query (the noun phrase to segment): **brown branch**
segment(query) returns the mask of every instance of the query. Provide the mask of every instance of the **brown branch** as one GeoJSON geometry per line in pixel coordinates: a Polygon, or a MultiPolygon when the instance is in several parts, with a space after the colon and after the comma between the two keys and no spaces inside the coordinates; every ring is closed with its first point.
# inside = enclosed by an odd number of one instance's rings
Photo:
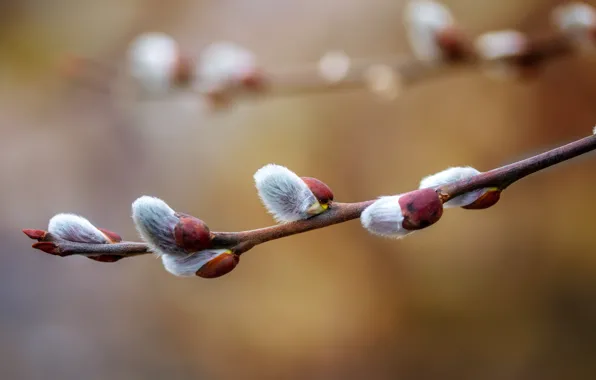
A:
{"type": "Polygon", "coordinates": [[[470,46],[470,42],[463,39],[444,47],[446,58],[442,61],[434,63],[425,62],[412,57],[399,56],[380,58],[370,58],[351,61],[349,69],[342,80],[335,83],[330,83],[321,78],[315,65],[299,67],[295,69],[266,72],[265,79],[268,93],[280,96],[312,93],[335,90],[360,89],[366,85],[367,70],[376,65],[382,65],[391,69],[395,74],[400,86],[404,87],[417,84],[429,79],[435,79],[452,73],[458,69],[484,68],[493,65],[503,63],[533,72],[542,65],[555,59],[573,55],[577,50],[576,42],[568,35],[561,33],[557,33],[549,35],[529,38],[525,49],[507,57],[493,58],[484,58],[476,53],[470,46]]]}
{"type": "MultiPolygon", "coordinates": [[[[446,29],[443,34],[437,36],[439,45],[444,53],[444,59],[436,62],[428,62],[404,55],[373,58],[350,59],[349,68],[340,80],[329,81],[322,77],[317,64],[305,64],[293,68],[273,69],[264,69],[259,76],[259,83],[244,88],[245,93],[263,96],[291,96],[342,90],[352,90],[366,88],[369,68],[380,65],[393,73],[400,88],[416,84],[450,74],[456,69],[484,68],[503,63],[522,69],[524,74],[535,74],[538,68],[547,62],[579,52],[577,43],[571,35],[559,32],[544,36],[529,37],[524,48],[513,54],[494,58],[484,58],[475,51],[470,40],[458,31],[446,29]]],[[[111,81],[118,71],[115,63],[80,57],[71,58],[62,70],[64,76],[75,83],[97,88],[99,78],[103,77],[105,82],[105,91],[109,91],[111,81]]],[[[188,66],[188,61],[196,61],[196,58],[186,57],[182,62],[188,71],[193,66],[188,66]]],[[[189,85],[194,74],[190,72],[185,74],[189,80],[179,84],[183,87],[189,85]]]]}
{"type": "MultiPolygon", "coordinates": [[[[546,152],[475,176],[469,179],[459,181],[442,186],[436,189],[443,203],[457,196],[474,190],[493,187],[503,190],[513,183],[531,174],[568,160],[596,149],[596,134],[546,152]]],[[[212,241],[214,248],[227,248],[239,255],[259,244],[301,233],[330,226],[359,218],[364,209],[374,202],[373,200],[356,203],[333,203],[327,211],[309,219],[292,222],[249,231],[235,232],[212,232],[212,241]]],[[[66,256],[77,254],[92,257],[103,255],[115,255],[125,257],[151,253],[146,244],[137,242],[121,242],[110,244],[96,244],[72,242],[57,238],[51,234],[38,230],[24,230],[29,237],[39,240],[33,247],[55,255],[66,256]]]]}

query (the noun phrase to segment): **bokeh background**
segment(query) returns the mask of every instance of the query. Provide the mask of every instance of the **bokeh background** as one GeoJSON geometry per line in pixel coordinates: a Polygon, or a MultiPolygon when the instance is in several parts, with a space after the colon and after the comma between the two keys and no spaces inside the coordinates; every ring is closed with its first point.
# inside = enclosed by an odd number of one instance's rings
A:
{"type": "MultiPolygon", "coordinates": [[[[596,378],[596,345],[595,156],[588,155],[530,177],[508,189],[497,206],[485,211],[449,210],[438,225],[398,242],[371,237],[356,221],[262,245],[249,252],[235,271],[219,280],[183,279],[169,275],[155,258],[147,256],[104,265],[81,257],[62,259],[33,250],[20,228],[45,228],[52,214],[73,211],[132,240],[137,238],[130,216],[130,203],[143,193],[160,197],[176,209],[201,217],[214,230],[238,231],[272,224],[253,188],[252,173],[270,161],[287,166],[300,174],[321,178],[333,188],[338,201],[357,201],[414,189],[421,177],[453,165],[471,165],[484,171],[588,134],[596,121],[596,74],[593,57],[573,57],[551,63],[535,82],[496,82],[474,71],[426,82],[409,90],[394,102],[383,102],[364,90],[242,101],[225,113],[209,114],[195,95],[181,95],[167,101],[148,101],[69,82],[57,74],[57,62],[72,52],[111,62],[122,62],[128,42],[140,32],[157,30],[172,34],[187,51],[196,53],[210,41],[232,40],[254,51],[266,67],[280,68],[313,62],[330,49],[344,49],[352,58],[409,53],[401,20],[405,1],[365,0],[211,0],[5,0],[0,5],[0,379],[564,379],[596,378]]],[[[471,34],[507,27],[537,34],[549,30],[549,11],[561,1],[453,0],[446,2],[471,34]]]]}

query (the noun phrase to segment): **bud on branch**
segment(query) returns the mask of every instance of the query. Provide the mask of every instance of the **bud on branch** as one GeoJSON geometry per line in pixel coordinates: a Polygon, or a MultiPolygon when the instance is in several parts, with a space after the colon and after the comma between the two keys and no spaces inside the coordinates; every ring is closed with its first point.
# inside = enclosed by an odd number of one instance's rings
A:
{"type": "Polygon", "coordinates": [[[482,209],[494,205],[499,199],[501,193],[513,183],[531,174],[596,149],[596,133],[587,137],[524,160],[482,173],[470,167],[452,168],[424,178],[420,184],[420,189],[406,193],[358,203],[341,203],[333,201],[333,194],[327,185],[315,178],[301,177],[280,165],[268,165],[255,173],[255,181],[259,195],[265,206],[281,224],[260,229],[240,232],[211,232],[203,220],[175,211],[160,199],[144,196],[133,202],[133,219],[144,243],[122,241],[117,234],[96,227],[84,218],[70,214],[59,214],[50,220],[48,231],[27,229],[22,231],[29,237],[37,241],[33,247],[47,253],[59,256],[81,255],[100,261],[110,262],[123,258],[152,252],[160,256],[165,267],[170,273],[181,276],[219,277],[233,270],[239,262],[239,256],[258,244],[360,218],[363,226],[373,234],[398,238],[432,225],[442,218],[444,208],[461,207],[468,209],[482,209]]]}
{"type": "MultiPolygon", "coordinates": [[[[596,50],[596,12],[592,6],[582,3],[572,3],[556,7],[552,13],[552,22],[555,29],[550,35],[538,37],[528,36],[519,31],[511,30],[491,31],[473,38],[465,33],[447,7],[439,2],[428,0],[413,0],[406,4],[403,15],[405,29],[414,57],[391,56],[379,59],[368,58],[352,59],[344,52],[326,52],[318,63],[279,70],[261,68],[256,57],[250,50],[229,42],[216,42],[205,47],[196,57],[187,55],[173,38],[163,33],[143,33],[130,42],[127,54],[127,71],[145,93],[158,96],[167,95],[173,88],[195,92],[203,97],[213,106],[229,105],[236,96],[249,94],[290,95],[344,89],[367,89],[384,98],[394,99],[404,87],[451,72],[443,69],[460,66],[481,68],[488,73],[527,78],[535,76],[543,64],[556,58],[596,50]]],[[[91,83],[96,87],[96,77],[103,76],[107,86],[116,71],[112,63],[102,64],[92,59],[77,58],[68,60],[64,72],[68,78],[91,83]]]]}

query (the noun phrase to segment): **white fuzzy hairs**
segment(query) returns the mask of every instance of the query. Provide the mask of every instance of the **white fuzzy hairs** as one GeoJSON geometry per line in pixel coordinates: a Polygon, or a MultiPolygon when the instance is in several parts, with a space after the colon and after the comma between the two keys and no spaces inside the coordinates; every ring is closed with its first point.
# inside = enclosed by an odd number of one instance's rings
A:
{"type": "Polygon", "coordinates": [[[86,219],[80,216],[73,214],[64,213],[56,215],[49,220],[48,231],[53,234],[62,239],[75,242],[87,243],[106,244],[111,242],[102,232],[86,219]]]}
{"type": "Polygon", "coordinates": [[[185,257],[187,253],[176,245],[174,234],[174,229],[179,220],[174,211],[162,200],[158,198],[147,196],[143,196],[135,200],[132,206],[132,217],[136,227],[141,237],[158,256],[168,254],[185,257]]]}
{"type": "Polygon", "coordinates": [[[238,85],[244,75],[255,72],[257,65],[256,56],[251,52],[238,45],[228,42],[220,42],[208,45],[201,53],[199,62],[197,64],[196,72],[199,78],[198,85],[200,91],[209,92],[214,92],[221,91],[230,86],[238,85]]]}
{"type": "Polygon", "coordinates": [[[573,2],[560,5],[552,12],[552,23],[562,31],[586,30],[596,25],[596,13],[593,7],[587,4],[580,2],[573,2]]]}
{"type": "Polygon", "coordinates": [[[155,93],[163,93],[169,90],[175,72],[179,57],[179,50],[177,42],[167,34],[154,32],[139,35],[129,46],[128,55],[131,76],[137,80],[147,91],[155,93]]]}
{"type": "Polygon", "coordinates": [[[401,238],[413,232],[405,229],[402,225],[404,218],[399,201],[400,195],[386,196],[381,197],[363,211],[360,218],[363,227],[373,234],[379,236],[395,238],[401,238]]]}
{"type": "MultiPolygon", "coordinates": [[[[419,189],[428,188],[434,188],[454,182],[472,177],[481,173],[473,167],[466,166],[468,167],[451,167],[435,174],[424,177],[420,183],[419,189]]],[[[444,204],[444,208],[460,207],[467,206],[475,201],[486,192],[486,189],[478,189],[453,198],[444,204]]]]}
{"type": "Polygon", "coordinates": [[[161,257],[165,269],[170,273],[177,276],[194,276],[197,271],[204,265],[212,259],[220,255],[230,251],[225,249],[209,249],[191,253],[190,254],[177,246],[174,234],[174,229],[179,220],[174,211],[161,199],[149,196],[143,196],[134,201],[132,208],[132,218],[141,237],[156,254],[161,257]]]}
{"type": "Polygon", "coordinates": [[[406,27],[407,36],[416,58],[426,61],[436,61],[440,59],[442,54],[436,38],[436,33],[441,30],[452,25],[454,20],[449,9],[442,4],[434,1],[426,0],[415,0],[409,2],[404,11],[404,20],[406,27]]]}
{"type": "Polygon", "coordinates": [[[225,253],[229,253],[230,251],[226,249],[210,249],[188,254],[185,256],[181,256],[166,254],[161,256],[162,262],[166,270],[173,275],[186,277],[191,276],[195,276],[197,271],[207,263],[213,259],[225,253]]]}
{"type": "Polygon", "coordinates": [[[255,184],[260,198],[263,204],[276,221],[281,222],[288,222],[306,219],[312,215],[307,211],[319,203],[313,193],[304,181],[300,177],[290,170],[282,166],[273,164],[268,164],[257,171],[254,175],[255,184]]]}

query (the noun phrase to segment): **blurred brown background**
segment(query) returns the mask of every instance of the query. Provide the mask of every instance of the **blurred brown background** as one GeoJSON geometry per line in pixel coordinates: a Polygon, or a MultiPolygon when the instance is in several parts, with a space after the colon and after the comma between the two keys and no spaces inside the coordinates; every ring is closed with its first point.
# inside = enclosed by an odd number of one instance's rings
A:
{"type": "MultiPolygon", "coordinates": [[[[450,210],[436,226],[402,241],[389,241],[370,236],[357,221],[265,244],[248,253],[233,273],[218,280],[180,279],[165,273],[159,261],[149,256],[107,265],[78,257],[62,259],[33,250],[20,228],[45,228],[50,217],[59,212],[75,212],[132,240],[137,238],[130,216],[130,203],[142,194],[159,196],[176,209],[201,217],[214,230],[244,230],[272,224],[253,189],[252,174],[269,161],[284,165],[301,174],[321,178],[333,188],[338,201],[357,201],[414,189],[421,177],[453,165],[471,165],[484,171],[590,133],[596,121],[596,75],[593,58],[570,58],[550,64],[538,81],[530,83],[495,82],[475,72],[423,83],[391,103],[381,102],[365,90],[243,102],[223,114],[207,115],[196,97],[188,96],[166,102],[126,102],[94,90],[65,84],[56,74],[56,63],[69,51],[115,61],[122,60],[127,43],[138,33],[156,29],[172,34],[189,52],[197,52],[210,41],[232,40],[253,50],[268,68],[316,61],[328,49],[342,49],[354,57],[408,52],[401,20],[404,1],[374,0],[243,1],[239,0],[22,0],[0,3],[0,239],[0,379],[8,379],[510,379],[596,379],[596,261],[594,223],[595,156],[589,155],[531,177],[510,188],[496,207],[482,212],[450,210]]],[[[508,27],[532,33],[548,30],[549,11],[560,1],[454,0],[445,2],[472,34],[508,27]]]]}

